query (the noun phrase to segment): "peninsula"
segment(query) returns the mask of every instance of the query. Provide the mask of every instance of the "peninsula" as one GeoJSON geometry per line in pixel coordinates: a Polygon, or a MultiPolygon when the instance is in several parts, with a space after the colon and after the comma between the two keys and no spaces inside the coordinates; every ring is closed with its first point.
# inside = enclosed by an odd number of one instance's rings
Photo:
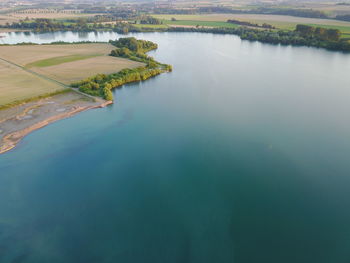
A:
{"type": "Polygon", "coordinates": [[[105,107],[113,102],[113,95],[111,90],[127,83],[141,81],[165,72],[171,71],[171,66],[159,63],[145,53],[158,47],[154,42],[139,40],[132,38],[123,38],[109,43],[61,43],[41,45],[29,44],[2,46],[0,50],[1,79],[0,90],[2,95],[0,99],[0,154],[11,150],[25,136],[31,132],[58,120],[72,116],[80,112],[95,108],[105,107]]]}

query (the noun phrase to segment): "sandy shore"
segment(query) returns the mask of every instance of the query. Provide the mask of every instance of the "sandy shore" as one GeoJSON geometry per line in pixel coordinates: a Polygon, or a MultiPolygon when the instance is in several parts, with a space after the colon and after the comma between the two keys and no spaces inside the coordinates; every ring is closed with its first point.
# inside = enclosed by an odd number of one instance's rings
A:
{"type": "Polygon", "coordinates": [[[4,153],[14,148],[20,141],[26,135],[49,124],[62,119],[70,117],[80,112],[91,109],[104,107],[112,103],[111,101],[105,101],[101,99],[94,99],[72,91],[70,92],[57,95],[36,101],[27,103],[3,110],[0,110],[0,154],[4,153]]]}

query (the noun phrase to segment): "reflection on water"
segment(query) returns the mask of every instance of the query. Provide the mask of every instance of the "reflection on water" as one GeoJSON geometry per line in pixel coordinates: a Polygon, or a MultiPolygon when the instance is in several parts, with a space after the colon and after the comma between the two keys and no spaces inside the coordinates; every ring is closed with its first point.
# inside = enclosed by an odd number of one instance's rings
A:
{"type": "MultiPolygon", "coordinates": [[[[275,46],[243,41],[234,36],[205,34],[169,33],[133,34],[139,38],[156,41],[160,49],[151,53],[156,59],[174,65],[174,71],[139,84],[128,85],[115,91],[116,103],[110,107],[86,112],[51,125],[30,135],[13,151],[0,157],[0,262],[23,262],[27,263],[56,262],[73,263],[84,262],[228,262],[341,263],[350,261],[349,245],[350,163],[349,83],[350,55],[309,48],[275,46]]],[[[2,43],[68,41],[107,41],[119,36],[114,33],[78,33],[67,32],[49,34],[9,33],[2,43]]]]}

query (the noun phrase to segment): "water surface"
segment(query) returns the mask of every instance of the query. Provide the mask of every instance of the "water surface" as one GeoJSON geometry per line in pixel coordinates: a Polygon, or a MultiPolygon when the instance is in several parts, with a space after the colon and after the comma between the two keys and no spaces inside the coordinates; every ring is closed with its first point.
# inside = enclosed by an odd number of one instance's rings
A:
{"type": "MultiPolygon", "coordinates": [[[[26,137],[15,150],[0,156],[0,262],[51,263],[125,262],[194,263],[217,262],[252,263],[257,262],[282,263],[345,263],[350,261],[350,78],[350,55],[303,47],[285,47],[242,41],[237,36],[188,33],[147,33],[134,36],[158,43],[159,49],[151,53],[157,60],[173,65],[174,71],[139,84],[128,85],[115,91],[116,103],[104,109],[92,110],[53,124],[26,137]]],[[[36,34],[12,33],[1,39],[2,43],[68,41],[107,41],[119,36],[114,33],[67,33],[36,34]]]]}

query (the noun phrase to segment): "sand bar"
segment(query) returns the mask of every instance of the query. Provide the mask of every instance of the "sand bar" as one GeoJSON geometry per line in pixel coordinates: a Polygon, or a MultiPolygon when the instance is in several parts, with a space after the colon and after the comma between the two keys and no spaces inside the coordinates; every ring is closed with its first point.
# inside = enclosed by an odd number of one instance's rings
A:
{"type": "Polygon", "coordinates": [[[21,140],[24,136],[53,122],[70,117],[80,112],[90,109],[104,107],[112,103],[111,101],[106,101],[98,98],[94,99],[73,91],[65,93],[16,106],[11,108],[0,110],[0,154],[4,153],[14,148],[21,140]]]}

